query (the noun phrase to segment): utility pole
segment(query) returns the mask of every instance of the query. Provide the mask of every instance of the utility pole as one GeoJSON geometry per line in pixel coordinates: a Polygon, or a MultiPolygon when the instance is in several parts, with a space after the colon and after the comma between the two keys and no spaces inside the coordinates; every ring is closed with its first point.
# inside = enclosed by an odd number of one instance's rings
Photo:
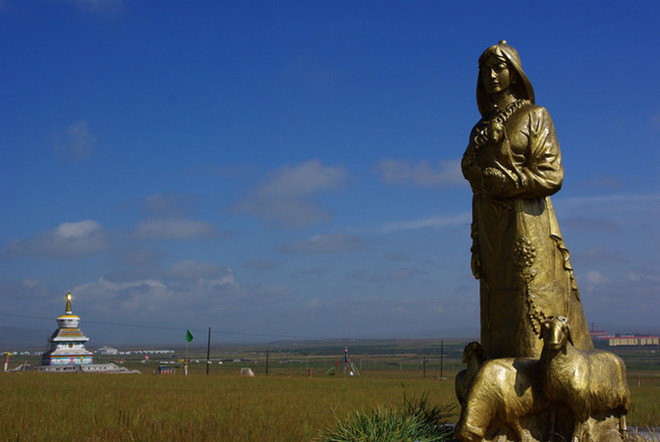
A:
{"type": "Polygon", "coordinates": [[[210,363],[210,352],[211,332],[211,328],[209,325],[208,333],[207,350],[206,369],[206,374],[209,375],[210,363]]]}
{"type": "Polygon", "coordinates": [[[444,340],[441,340],[441,345],[440,364],[440,378],[443,379],[443,365],[444,347],[444,340]]]}

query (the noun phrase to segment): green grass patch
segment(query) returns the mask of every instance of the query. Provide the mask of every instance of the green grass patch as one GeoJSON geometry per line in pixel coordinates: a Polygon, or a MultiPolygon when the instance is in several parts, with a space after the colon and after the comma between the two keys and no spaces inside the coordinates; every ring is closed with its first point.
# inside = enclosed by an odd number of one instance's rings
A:
{"type": "Polygon", "coordinates": [[[393,407],[378,407],[373,409],[352,411],[345,418],[338,418],[336,424],[324,432],[321,439],[328,442],[369,441],[413,441],[428,442],[445,441],[451,439],[452,430],[445,425],[448,419],[453,415],[454,405],[435,405],[430,402],[428,393],[424,393],[417,398],[409,399],[404,395],[403,401],[393,407]]]}

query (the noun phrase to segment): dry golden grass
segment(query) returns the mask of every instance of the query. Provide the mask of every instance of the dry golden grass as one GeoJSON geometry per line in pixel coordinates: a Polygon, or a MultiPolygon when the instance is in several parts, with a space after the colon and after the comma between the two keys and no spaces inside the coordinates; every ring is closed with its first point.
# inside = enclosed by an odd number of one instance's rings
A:
{"type": "Polygon", "coordinates": [[[352,377],[337,376],[331,377],[275,376],[248,378],[226,373],[207,376],[194,373],[187,377],[182,376],[77,374],[52,374],[27,372],[0,375],[2,436],[3,440],[173,440],[312,440],[320,434],[321,429],[332,424],[337,416],[342,416],[350,410],[373,407],[402,400],[404,389],[407,395],[417,395],[427,391],[436,402],[452,402],[452,380],[435,381],[431,378],[401,379],[393,375],[352,377]]]}
{"type": "MultiPolygon", "coordinates": [[[[319,436],[320,432],[351,410],[363,409],[400,402],[404,394],[411,396],[427,392],[435,403],[454,403],[453,386],[453,373],[448,373],[448,379],[438,381],[431,375],[427,377],[395,371],[370,371],[359,377],[323,376],[316,370],[314,378],[307,378],[302,370],[292,370],[290,376],[283,370],[269,376],[258,375],[254,378],[239,377],[237,372],[224,370],[207,376],[200,372],[192,372],[190,376],[74,374],[18,373],[0,373],[0,405],[1,439],[38,441],[63,440],[220,440],[290,441],[311,440],[319,436]]],[[[629,416],[629,425],[644,427],[659,425],[657,412],[660,393],[660,378],[654,373],[640,373],[641,385],[637,385],[638,373],[632,373],[629,378],[634,407],[629,416]]]]}

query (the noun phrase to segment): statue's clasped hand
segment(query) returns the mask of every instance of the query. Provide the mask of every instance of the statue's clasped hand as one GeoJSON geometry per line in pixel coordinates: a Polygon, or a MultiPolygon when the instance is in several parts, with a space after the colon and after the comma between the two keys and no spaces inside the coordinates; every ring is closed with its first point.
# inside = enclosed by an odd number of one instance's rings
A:
{"type": "Polygon", "coordinates": [[[483,189],[485,193],[492,194],[499,194],[502,192],[504,184],[506,180],[505,174],[500,170],[493,167],[488,167],[483,170],[483,189]]]}

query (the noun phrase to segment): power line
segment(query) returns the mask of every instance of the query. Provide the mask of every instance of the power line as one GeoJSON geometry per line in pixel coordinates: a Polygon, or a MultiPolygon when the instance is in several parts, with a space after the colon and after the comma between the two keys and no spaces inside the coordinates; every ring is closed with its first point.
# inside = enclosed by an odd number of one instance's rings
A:
{"type": "MultiPolygon", "coordinates": [[[[139,328],[146,329],[180,331],[187,328],[193,331],[202,333],[206,331],[205,329],[197,329],[181,326],[178,327],[174,326],[155,325],[137,324],[103,321],[84,319],[85,323],[110,326],[139,328]]],[[[214,332],[222,334],[244,336],[280,338],[308,340],[319,339],[326,339],[318,336],[302,336],[271,333],[248,332],[244,332],[232,330],[222,330],[214,327],[214,332]]],[[[47,320],[52,321],[54,317],[49,317],[37,315],[16,314],[4,313],[0,313],[0,316],[4,316],[24,318],[47,320]]]]}

